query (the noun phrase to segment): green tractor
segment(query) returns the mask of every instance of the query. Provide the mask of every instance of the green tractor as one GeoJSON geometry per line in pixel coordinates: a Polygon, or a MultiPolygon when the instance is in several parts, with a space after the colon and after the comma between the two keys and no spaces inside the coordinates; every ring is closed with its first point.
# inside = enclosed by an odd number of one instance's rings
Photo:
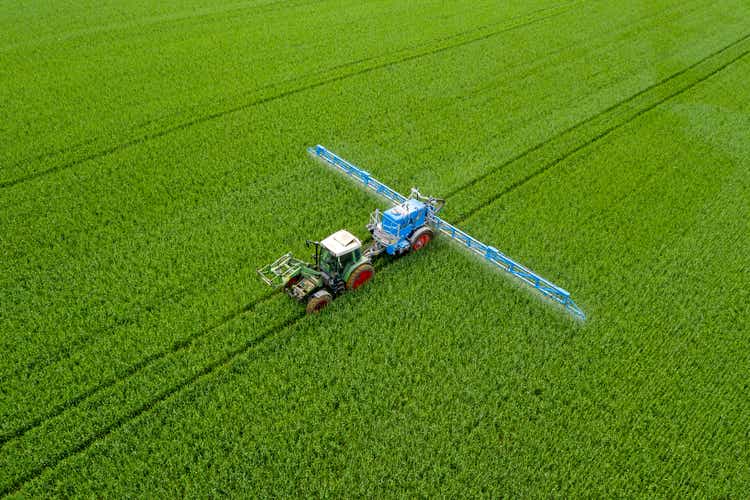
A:
{"type": "Polygon", "coordinates": [[[337,296],[347,291],[359,288],[373,277],[374,271],[370,257],[362,252],[360,240],[346,230],[340,230],[319,242],[307,240],[306,245],[315,247],[314,264],[309,264],[293,257],[291,253],[287,253],[271,264],[257,270],[265,283],[275,288],[283,287],[288,295],[301,303],[306,303],[306,313],[317,313],[329,304],[337,296]]]}

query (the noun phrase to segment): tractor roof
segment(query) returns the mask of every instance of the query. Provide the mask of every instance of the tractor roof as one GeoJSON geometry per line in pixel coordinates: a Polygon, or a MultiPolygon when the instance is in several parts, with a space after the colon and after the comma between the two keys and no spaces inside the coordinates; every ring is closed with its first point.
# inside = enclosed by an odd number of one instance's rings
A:
{"type": "Polygon", "coordinates": [[[361,247],[361,243],[359,239],[347,231],[342,229],[325,238],[321,243],[322,246],[329,250],[333,256],[337,257],[348,253],[361,247]]]}

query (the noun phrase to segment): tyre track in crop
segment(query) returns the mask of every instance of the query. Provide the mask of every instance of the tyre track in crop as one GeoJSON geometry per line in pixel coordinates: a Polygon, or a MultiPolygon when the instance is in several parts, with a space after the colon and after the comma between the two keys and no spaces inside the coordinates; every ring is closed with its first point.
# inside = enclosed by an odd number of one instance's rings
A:
{"type": "Polygon", "coordinates": [[[299,321],[302,317],[296,317],[278,324],[229,353],[226,357],[212,362],[202,368],[195,374],[179,382],[160,393],[154,398],[129,411],[124,415],[90,435],[72,447],[44,460],[42,464],[35,467],[24,474],[20,475],[10,484],[2,486],[0,496],[7,496],[18,492],[23,485],[42,474],[45,470],[53,468],[59,463],[86,450],[97,442],[104,439],[118,429],[130,422],[147,413],[201,379],[211,374],[218,369],[228,365],[239,356],[250,351],[256,347],[262,345],[264,341],[291,327],[299,321]]]}
{"type": "Polygon", "coordinates": [[[480,182],[487,180],[496,174],[511,169],[511,175],[516,172],[512,167],[519,165],[522,175],[506,185],[502,190],[493,192],[480,203],[461,213],[462,217],[470,217],[482,209],[560,164],[570,157],[594,144],[605,137],[665,103],[699,85],[750,54],[750,32],[729,44],[713,52],[687,67],[585,119],[522,152],[497,166],[457,187],[447,194],[446,198],[481,190],[480,182]],[[524,166],[541,163],[543,165],[524,174],[524,166]]]}
{"type": "Polygon", "coordinates": [[[56,406],[50,411],[43,415],[12,431],[0,436],[0,448],[10,441],[21,437],[30,431],[42,425],[47,421],[58,416],[66,411],[98,393],[130,377],[155,363],[159,360],[167,356],[189,348],[195,341],[221,327],[238,317],[253,310],[258,306],[272,299],[277,293],[271,292],[265,294],[260,297],[225,315],[211,325],[173,343],[170,347],[147,356],[129,367],[118,377],[108,379],[72,398],[56,406]]]}
{"type": "MultiPolygon", "coordinates": [[[[332,71],[342,69],[380,59],[390,54],[382,54],[345,62],[307,73],[302,77],[294,78],[279,82],[273,82],[262,85],[240,95],[246,97],[251,96],[255,93],[263,91],[270,91],[282,85],[303,83],[311,77],[324,77],[332,71]]],[[[94,144],[100,140],[95,137],[90,137],[85,140],[61,147],[53,148],[48,151],[35,154],[17,161],[9,167],[15,169],[40,161],[52,158],[73,152],[83,146],[94,144]]],[[[495,23],[481,26],[450,35],[434,39],[416,46],[395,51],[393,54],[428,46],[433,44],[447,41],[487,29],[502,23],[495,23]]],[[[170,112],[164,115],[146,119],[134,126],[135,129],[145,129],[162,121],[166,118],[176,117],[184,113],[184,109],[170,112]]],[[[530,12],[529,15],[557,8],[553,7],[530,12]]],[[[81,163],[88,161],[85,157],[71,162],[81,163]]],[[[1,182],[0,187],[5,187],[1,182]]],[[[64,164],[59,168],[65,168],[64,164]]]]}
{"type": "MultiPolygon", "coordinates": [[[[685,92],[730,66],[750,53],[742,44],[750,38],[749,34],[705,57],[698,62],[650,87],[591,117],[520,155],[518,159],[525,158],[553,143],[556,138],[579,130],[585,125],[603,117],[608,117],[611,112],[643,96],[650,96],[656,90],[697,68],[703,70],[669,91],[666,95],[633,110],[622,120],[606,127],[595,134],[588,136],[575,134],[578,144],[554,158],[551,162],[512,183],[486,200],[481,204],[463,212],[453,219],[459,225],[484,208],[580,151],[667,101],[685,92]],[[722,55],[726,56],[706,69],[703,65],[722,55]],[[740,47],[736,51],[728,53],[731,49],[740,47]]],[[[238,356],[260,345],[267,339],[287,328],[291,328],[306,316],[300,314],[247,342],[241,348],[231,351],[229,355],[219,361],[214,361],[202,367],[197,374],[178,382],[156,396],[68,448],[44,460],[42,464],[17,477],[12,483],[0,491],[5,494],[18,490],[25,483],[69,457],[84,451],[130,421],[138,417],[202,377],[210,375],[214,370],[229,363],[238,356]]],[[[201,331],[173,345],[170,349],[154,355],[131,367],[123,377],[106,382],[61,406],[56,414],[43,418],[21,430],[6,440],[6,444],[15,439],[21,439],[29,433],[41,431],[45,424],[54,428],[52,420],[56,418],[64,419],[64,412],[75,410],[81,403],[134,376],[168,355],[185,350],[198,339],[252,310],[262,302],[268,301],[279,294],[272,293],[225,316],[210,328],[201,331]]],[[[477,178],[452,191],[447,199],[468,191],[481,179],[477,178]]],[[[385,261],[378,269],[384,272],[393,261],[385,261]]]]}
{"type": "Polygon", "coordinates": [[[89,137],[83,140],[60,147],[54,148],[47,151],[35,154],[18,161],[10,166],[11,169],[17,169],[24,166],[70,153],[80,148],[94,144],[98,140],[93,137],[89,137]]]}
{"type": "MultiPolygon", "coordinates": [[[[261,94],[248,102],[210,113],[133,138],[52,167],[8,180],[0,181],[0,188],[9,188],[76,167],[82,164],[104,158],[122,151],[174,133],[261,105],[331,84],[397,65],[483,41],[497,36],[563,15],[581,0],[568,2],[489,25],[483,26],[427,42],[414,49],[405,49],[390,53],[340,64],[327,69],[325,73],[318,75],[312,73],[308,75],[319,76],[309,81],[295,79],[254,89],[252,93],[261,94]],[[504,27],[479,35],[475,34],[497,25],[504,27]],[[264,95],[263,91],[271,88],[281,91],[264,95]],[[515,24],[507,23],[522,18],[529,18],[525,21],[515,24]],[[548,11],[557,11],[538,17],[533,16],[548,11]],[[346,70],[353,69],[337,75],[336,70],[346,70]],[[283,85],[298,84],[284,90],[283,85]]],[[[83,142],[89,142],[88,138],[83,142]]]]}
{"type": "MultiPolygon", "coordinates": [[[[200,367],[195,373],[176,382],[112,421],[98,428],[84,437],[76,435],[79,441],[73,444],[64,439],[61,441],[70,446],[61,450],[55,450],[47,456],[43,457],[36,456],[32,457],[37,463],[27,470],[16,474],[12,479],[5,484],[0,483],[0,497],[16,493],[27,483],[66,459],[83,452],[133,420],[145,414],[201,379],[209,376],[218,369],[229,365],[238,357],[264,345],[264,342],[291,328],[308,316],[302,311],[298,311],[289,318],[281,322],[233,348],[220,358],[200,367]]],[[[6,448],[0,458],[0,466],[12,463],[14,458],[28,459],[31,453],[39,451],[39,446],[34,446],[38,440],[44,441],[50,433],[68,423],[79,423],[82,416],[95,420],[96,414],[101,406],[98,402],[91,402],[88,408],[79,411],[80,415],[72,414],[66,419],[62,413],[41,423],[34,429],[30,429],[25,432],[35,431],[41,436],[25,446],[21,445],[10,451],[10,460],[6,448]],[[51,422],[55,417],[63,421],[58,423],[51,422]],[[49,429],[41,428],[48,424],[49,429]]],[[[196,339],[222,327],[245,314],[252,311],[262,302],[268,302],[275,297],[283,298],[279,292],[271,292],[259,300],[244,306],[233,313],[226,316],[209,329],[194,335],[193,341],[182,341],[172,352],[176,353],[187,348],[196,339]]],[[[120,383],[154,363],[156,358],[133,368],[131,374],[115,382],[120,383]]],[[[376,262],[376,269],[380,275],[394,264],[398,259],[376,262]]],[[[65,409],[75,412],[76,406],[95,394],[91,394],[65,409]]],[[[124,407],[128,401],[120,401],[124,407]]],[[[94,392],[102,392],[101,388],[94,392]]]]}
{"type": "MultiPolygon", "coordinates": [[[[281,293],[274,291],[224,316],[213,325],[177,342],[169,349],[153,355],[130,367],[122,377],[110,380],[59,406],[54,414],[49,414],[7,437],[0,446],[0,466],[13,460],[8,459],[8,445],[16,444],[30,434],[37,433],[36,439],[30,439],[31,444],[26,446],[20,445],[10,452],[11,457],[29,458],[32,454],[38,464],[19,474],[5,485],[0,478],[0,497],[15,493],[27,483],[64,460],[86,450],[128,423],[151,410],[199,380],[210,375],[216,370],[228,365],[236,358],[254,349],[283,331],[293,327],[308,316],[302,311],[231,350],[224,356],[203,366],[194,374],[178,381],[141,404],[84,437],[76,435],[79,441],[71,445],[67,440],[63,440],[68,447],[44,457],[36,455],[41,447],[35,445],[39,440],[43,442],[58,429],[65,428],[68,422],[72,428],[85,416],[94,421],[101,404],[96,401],[89,401],[88,408],[80,409],[83,403],[98,396],[103,400],[108,396],[102,393],[118,384],[124,383],[170,355],[177,355],[191,347],[196,341],[221,328],[276,297],[283,298],[281,293]],[[72,414],[66,418],[68,411],[72,414]]],[[[400,259],[387,259],[374,263],[379,276],[400,259]]],[[[363,245],[373,241],[370,237],[363,240],[363,245]]],[[[121,401],[121,406],[125,406],[128,401],[121,401]]],[[[339,182],[349,182],[345,178],[339,182]]]]}
{"type": "MultiPolygon", "coordinates": [[[[50,367],[69,358],[71,354],[86,346],[100,334],[108,330],[103,327],[92,329],[84,335],[68,340],[63,344],[59,345],[57,349],[50,349],[42,353],[29,353],[24,365],[15,367],[13,372],[0,375],[0,385],[21,374],[27,376],[37,370],[50,367]]],[[[183,298],[192,290],[188,285],[182,285],[156,295],[144,307],[148,309],[156,309],[165,303],[183,298]]],[[[7,436],[16,433],[0,433],[0,447],[7,440],[7,436]]]]}
{"type": "Polygon", "coordinates": [[[512,183],[507,187],[486,200],[484,205],[480,205],[465,212],[465,217],[470,217],[486,206],[491,204],[507,194],[517,189],[560,164],[577,153],[587,148],[612,133],[636,120],[643,115],[676,97],[690,90],[699,84],[709,79],[746,56],[750,53],[750,49],[688,85],[638,111],[626,120],[609,127],[555,159],[512,183]]]}

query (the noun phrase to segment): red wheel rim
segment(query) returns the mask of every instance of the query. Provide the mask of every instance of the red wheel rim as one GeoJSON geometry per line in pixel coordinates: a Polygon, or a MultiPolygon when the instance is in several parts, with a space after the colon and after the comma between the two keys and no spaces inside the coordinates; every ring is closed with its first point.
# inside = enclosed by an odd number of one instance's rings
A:
{"type": "Polygon", "coordinates": [[[314,309],[316,312],[319,311],[324,308],[328,305],[328,302],[324,300],[323,300],[314,305],[314,309]]]}
{"type": "Polygon", "coordinates": [[[372,277],[373,273],[371,270],[368,269],[361,272],[356,276],[352,286],[353,289],[356,289],[366,282],[372,277]]]}
{"type": "Polygon", "coordinates": [[[430,236],[427,234],[422,234],[422,235],[418,237],[413,246],[414,250],[418,250],[425,246],[430,240],[430,236]]]}

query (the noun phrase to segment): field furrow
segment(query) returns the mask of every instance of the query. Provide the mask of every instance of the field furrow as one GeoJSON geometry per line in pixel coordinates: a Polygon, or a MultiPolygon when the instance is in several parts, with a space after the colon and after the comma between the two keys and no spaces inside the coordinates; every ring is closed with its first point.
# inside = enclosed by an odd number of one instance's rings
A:
{"type": "MultiPolygon", "coordinates": [[[[39,155],[4,169],[5,175],[14,175],[14,171],[21,173],[31,165],[33,172],[0,181],[0,189],[7,188],[108,156],[131,147],[210,121],[260,105],[336,82],[406,62],[429,56],[484,40],[560,15],[570,9],[572,1],[553,7],[542,8],[513,18],[435,39],[412,48],[340,63],[323,70],[314,70],[304,77],[265,85],[243,96],[247,102],[225,104],[213,102],[208,109],[190,108],[188,116],[176,122],[174,114],[168,116],[167,127],[151,130],[153,126],[162,127],[161,120],[149,120],[136,128],[134,136],[122,142],[101,148],[102,139],[88,138],[73,149],[60,149],[56,152],[68,156],[71,152],[74,157],[63,163],[39,170],[40,163],[49,159],[57,161],[59,157],[55,152],[39,155]]],[[[132,132],[124,131],[117,139],[129,136],[132,132]]]]}
{"type": "Polygon", "coordinates": [[[650,111],[698,85],[746,57],[750,52],[750,33],[689,66],[675,73],[655,84],[580,122],[549,139],[536,145],[513,158],[456,188],[449,196],[463,192],[464,198],[458,197],[463,207],[470,207],[461,213],[470,216],[483,207],[558,165],[568,158],[650,111]],[[506,185],[503,189],[488,195],[482,191],[495,190],[499,185],[506,185]]]}

